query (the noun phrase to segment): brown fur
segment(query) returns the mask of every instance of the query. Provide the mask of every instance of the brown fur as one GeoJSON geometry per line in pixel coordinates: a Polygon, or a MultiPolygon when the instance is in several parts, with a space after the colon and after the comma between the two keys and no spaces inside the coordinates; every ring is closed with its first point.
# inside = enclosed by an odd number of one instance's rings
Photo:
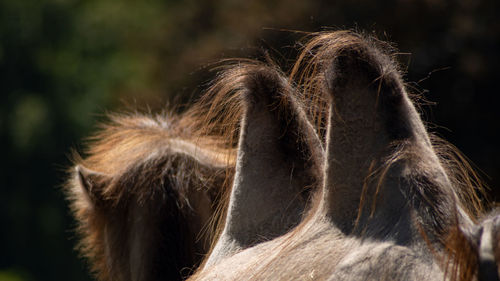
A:
{"type": "MultiPolygon", "coordinates": [[[[153,267],[159,271],[158,275],[171,279],[182,279],[200,260],[208,250],[213,231],[208,223],[218,206],[214,204],[231,183],[233,152],[223,147],[218,148],[212,138],[198,138],[196,144],[202,149],[202,143],[213,148],[204,156],[189,151],[183,152],[173,148],[172,142],[186,134],[186,127],[182,127],[178,124],[186,121],[163,115],[153,117],[136,114],[111,117],[112,121],[108,124],[94,137],[86,159],[75,157],[75,163],[80,166],[79,171],[74,172],[67,189],[75,216],[80,224],[78,230],[81,236],[80,250],[91,261],[92,267],[100,280],[130,280],[129,272],[131,254],[128,248],[133,230],[130,224],[132,208],[145,208],[147,213],[155,219],[146,239],[166,243],[166,249],[158,254],[158,262],[170,259],[173,269],[168,272],[161,268],[166,265],[157,265],[153,267]],[[90,189],[87,197],[80,186],[87,184],[90,189]],[[110,229],[122,229],[113,235],[110,229]],[[80,178],[79,173],[85,174],[80,178]]],[[[155,249],[146,249],[153,257],[155,249]]]]}
{"type": "MultiPolygon", "coordinates": [[[[128,210],[130,199],[147,206],[153,202],[166,203],[155,199],[170,195],[170,189],[175,191],[175,202],[182,215],[187,208],[183,203],[191,200],[202,190],[208,193],[213,205],[211,211],[218,230],[210,229],[202,238],[212,237],[215,242],[222,228],[232,180],[240,120],[243,114],[243,99],[246,79],[254,73],[268,68],[276,72],[276,67],[248,60],[228,62],[207,92],[192,108],[179,116],[160,116],[154,117],[139,115],[114,116],[111,123],[95,136],[85,159],[76,158],[75,164],[88,168],[96,173],[89,185],[96,189],[89,192],[97,198],[87,198],[79,191],[77,178],[73,178],[68,186],[68,191],[75,215],[80,224],[79,231],[82,236],[81,250],[88,257],[101,280],[127,280],[124,265],[129,265],[117,248],[126,243],[127,237],[118,235],[112,237],[115,241],[104,240],[105,226],[110,218],[107,208],[113,208],[117,216],[123,216],[128,210]],[[173,138],[195,144],[207,152],[204,157],[196,158],[192,154],[170,149],[173,138]],[[118,246],[109,248],[113,252],[107,252],[110,243],[118,246]],[[117,258],[110,264],[110,257],[117,258]]],[[[289,74],[289,80],[294,82],[301,94],[296,97],[298,103],[307,113],[319,136],[325,143],[330,97],[325,95],[325,63],[340,55],[347,50],[359,51],[358,46],[377,51],[368,55],[388,57],[383,66],[385,76],[400,75],[399,67],[392,60],[394,51],[392,47],[380,41],[348,31],[312,33],[312,39],[306,44],[289,74]]],[[[477,243],[466,236],[460,227],[455,213],[448,216],[453,225],[431,234],[425,226],[420,232],[431,248],[435,247],[431,240],[437,239],[446,251],[434,253],[449,277],[454,280],[469,280],[477,275],[478,268],[477,243]]],[[[436,137],[431,137],[433,147],[453,187],[452,193],[456,195],[456,204],[474,219],[484,213],[484,207],[480,199],[484,192],[478,177],[464,157],[455,147],[436,137]]],[[[370,165],[365,182],[379,182],[374,186],[381,186],[386,172],[398,161],[419,156],[403,149],[404,143],[394,144],[401,149],[385,158],[387,162],[370,165]]],[[[280,257],[306,245],[292,244],[293,237],[304,236],[310,226],[308,215],[301,224],[290,233],[280,237],[283,247],[279,248],[280,257]]],[[[376,200],[365,202],[368,192],[378,193],[378,188],[371,192],[365,187],[360,197],[356,220],[358,224],[366,205],[372,214],[377,207],[376,200]]],[[[437,211],[440,207],[440,197],[417,190],[416,196],[423,199],[429,209],[437,211]]],[[[262,257],[268,267],[280,261],[262,257]]],[[[328,278],[317,271],[313,279],[328,278]]],[[[286,110],[288,102],[284,101],[276,105],[286,110]]],[[[185,246],[192,253],[194,239],[185,246]]],[[[205,253],[210,252],[205,244],[201,249],[205,253]]],[[[194,278],[203,278],[203,273],[199,272],[194,278]]],[[[259,270],[266,270],[265,266],[260,265],[259,270]]],[[[260,277],[257,270],[252,276],[260,277]]],[[[494,247],[497,254],[500,247],[494,247]]]]}

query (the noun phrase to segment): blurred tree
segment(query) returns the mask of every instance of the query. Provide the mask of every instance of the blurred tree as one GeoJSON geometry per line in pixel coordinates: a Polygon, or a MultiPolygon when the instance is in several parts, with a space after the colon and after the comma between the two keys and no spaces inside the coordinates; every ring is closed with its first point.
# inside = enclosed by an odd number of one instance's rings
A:
{"type": "MultiPolygon", "coordinates": [[[[418,0],[369,1],[365,0],[311,1],[288,0],[254,1],[228,0],[148,0],[144,1],[88,0],[0,0],[0,15],[0,143],[5,148],[0,177],[0,280],[88,280],[87,266],[76,258],[72,228],[75,223],[68,217],[66,203],[59,188],[65,176],[64,170],[70,165],[67,155],[72,147],[80,148],[82,137],[88,136],[106,111],[123,109],[124,103],[133,108],[150,108],[154,111],[164,109],[166,104],[181,106],[200,93],[199,87],[215,75],[209,71],[213,63],[222,58],[238,56],[259,57],[268,49],[286,70],[296,56],[297,42],[304,34],[293,30],[317,31],[326,28],[354,28],[376,33],[379,38],[396,42],[402,52],[399,56],[408,73],[409,86],[419,92],[427,92],[426,99],[438,102],[436,106],[424,107],[425,119],[447,128],[433,126],[435,131],[455,144],[491,177],[487,182],[493,187],[500,185],[500,151],[497,147],[497,133],[500,129],[498,103],[498,75],[494,68],[499,64],[500,24],[496,20],[500,3],[495,0],[418,0]]],[[[500,193],[495,189],[491,193],[498,201],[500,193]]]]}

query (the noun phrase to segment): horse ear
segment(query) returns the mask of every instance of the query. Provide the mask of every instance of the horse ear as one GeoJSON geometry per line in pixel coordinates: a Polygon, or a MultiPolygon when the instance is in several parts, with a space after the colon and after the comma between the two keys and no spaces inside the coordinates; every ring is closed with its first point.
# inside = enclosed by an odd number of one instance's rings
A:
{"type": "Polygon", "coordinates": [[[309,198],[306,187],[311,187],[320,181],[323,150],[319,139],[293,96],[294,91],[285,79],[275,70],[262,66],[248,69],[243,84],[244,115],[242,119],[235,175],[224,228],[218,241],[206,264],[210,265],[240,250],[284,234],[300,222],[309,198]]]}
{"type": "Polygon", "coordinates": [[[455,213],[454,194],[451,193],[451,184],[434,151],[425,128],[414,106],[407,95],[401,78],[396,66],[387,54],[373,42],[356,35],[348,35],[337,38],[333,35],[322,50],[327,50],[317,55],[322,64],[325,88],[331,102],[327,140],[327,152],[324,194],[321,205],[323,210],[344,233],[351,233],[356,230],[371,236],[386,237],[393,235],[403,243],[410,242],[411,234],[419,230],[410,223],[416,214],[424,227],[433,234],[441,233],[451,224],[450,215],[455,213]],[[433,204],[434,213],[430,214],[426,211],[428,204],[433,204]],[[396,215],[393,210],[402,210],[396,215]]]}
{"type": "Polygon", "coordinates": [[[75,168],[75,184],[79,187],[81,194],[85,197],[86,201],[94,205],[103,198],[101,194],[104,183],[103,182],[106,178],[104,174],[86,168],[81,165],[77,165],[75,168]]]}

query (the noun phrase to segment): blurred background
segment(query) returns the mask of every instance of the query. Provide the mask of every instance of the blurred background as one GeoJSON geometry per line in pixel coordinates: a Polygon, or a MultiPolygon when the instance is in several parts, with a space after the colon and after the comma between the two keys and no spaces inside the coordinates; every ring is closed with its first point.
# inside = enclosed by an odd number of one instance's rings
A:
{"type": "Polygon", "coordinates": [[[72,229],[76,225],[69,215],[61,188],[68,167],[71,148],[82,150],[84,138],[94,131],[106,112],[129,109],[158,111],[167,107],[184,105],[196,98],[213,75],[209,67],[219,59],[231,57],[260,58],[266,49],[287,71],[296,56],[297,42],[304,34],[292,31],[315,31],[345,28],[363,30],[396,43],[401,53],[398,58],[408,70],[406,77],[415,92],[424,92],[426,99],[435,104],[423,106],[424,119],[429,122],[430,128],[462,150],[481,171],[493,200],[500,200],[500,151],[498,137],[500,127],[499,88],[500,77],[495,69],[500,64],[500,12],[498,0],[390,0],[380,1],[358,0],[319,1],[264,0],[260,1],[238,0],[147,0],[143,1],[89,0],[0,0],[0,138],[3,154],[0,171],[0,281],[41,280],[91,280],[86,262],[79,258],[73,248],[76,242],[72,229]]]}

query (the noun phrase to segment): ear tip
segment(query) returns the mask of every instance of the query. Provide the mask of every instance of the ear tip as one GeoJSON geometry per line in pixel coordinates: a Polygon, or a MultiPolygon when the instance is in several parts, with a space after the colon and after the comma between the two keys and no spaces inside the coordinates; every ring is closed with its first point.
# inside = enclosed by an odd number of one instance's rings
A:
{"type": "Polygon", "coordinates": [[[83,179],[87,178],[93,174],[97,174],[96,173],[85,167],[83,165],[77,164],[74,168],[74,172],[76,175],[80,180],[85,180],[83,179]]]}
{"type": "Polygon", "coordinates": [[[343,87],[353,82],[357,84],[365,84],[370,83],[383,75],[383,70],[388,64],[387,59],[374,47],[368,45],[368,44],[362,42],[355,44],[346,46],[338,51],[326,71],[326,75],[329,88],[332,89],[343,87]]]}
{"type": "Polygon", "coordinates": [[[85,169],[84,167],[79,164],[78,164],[74,166],[74,172],[79,175],[81,174],[83,169],[85,169]]]}
{"type": "Polygon", "coordinates": [[[79,164],[74,166],[74,175],[75,179],[83,189],[89,193],[91,193],[94,188],[102,183],[103,177],[104,175],[100,173],[87,168],[82,165],[79,164]]]}
{"type": "Polygon", "coordinates": [[[280,99],[285,88],[286,83],[285,78],[280,75],[279,72],[271,67],[265,66],[260,67],[250,71],[249,72],[245,82],[245,98],[247,102],[252,103],[264,102],[267,103],[272,103],[276,100],[280,99]]]}
{"type": "Polygon", "coordinates": [[[90,187],[89,185],[88,174],[89,176],[88,169],[87,169],[80,165],[76,165],[74,168],[74,176],[76,180],[82,188],[88,192],[90,187]]]}

